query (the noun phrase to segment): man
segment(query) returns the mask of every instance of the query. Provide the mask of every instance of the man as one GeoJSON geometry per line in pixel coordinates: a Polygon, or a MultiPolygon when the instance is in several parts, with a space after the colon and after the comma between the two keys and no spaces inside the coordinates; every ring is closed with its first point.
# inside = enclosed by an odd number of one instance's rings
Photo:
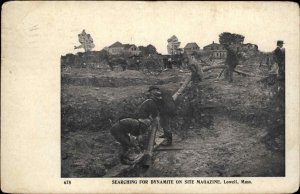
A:
{"type": "Polygon", "coordinates": [[[195,59],[195,55],[192,55],[188,57],[188,68],[191,70],[192,76],[191,80],[194,82],[201,81],[203,80],[203,72],[201,64],[195,59]]]}
{"type": "Polygon", "coordinates": [[[270,56],[267,56],[266,63],[267,67],[270,72],[271,69],[271,64],[272,66],[270,56]]]}
{"type": "Polygon", "coordinates": [[[284,42],[282,40],[278,40],[277,43],[277,47],[274,51],[274,57],[275,61],[278,65],[278,79],[280,80],[284,80],[285,78],[285,49],[283,47],[284,42]]]}
{"type": "Polygon", "coordinates": [[[163,62],[164,62],[164,70],[162,71],[167,71],[168,69],[172,69],[172,63],[173,63],[171,58],[167,58],[169,59],[165,58],[163,62]]]}
{"type": "Polygon", "coordinates": [[[278,85],[277,92],[279,103],[277,109],[278,112],[284,113],[285,109],[285,50],[283,47],[284,42],[282,40],[278,40],[277,43],[277,47],[274,51],[274,59],[275,61],[278,65],[278,85]]]}
{"type": "Polygon", "coordinates": [[[167,67],[168,69],[172,69],[173,63],[173,62],[172,58],[169,58],[168,60],[167,67]]]}
{"type": "Polygon", "coordinates": [[[233,72],[235,68],[238,64],[238,61],[237,52],[235,52],[232,45],[226,45],[228,44],[224,45],[224,46],[227,51],[227,56],[225,61],[225,65],[227,66],[224,73],[225,77],[225,79],[232,83],[233,80],[233,72]]]}
{"type": "Polygon", "coordinates": [[[142,155],[139,148],[130,140],[130,135],[136,136],[136,137],[145,133],[151,124],[152,121],[151,116],[150,118],[144,119],[140,119],[126,118],[122,119],[117,122],[111,127],[110,131],[113,137],[121,144],[122,148],[122,153],[120,158],[122,163],[127,164],[131,164],[142,155]],[[138,153],[135,152],[137,151],[138,153]]]}
{"type": "Polygon", "coordinates": [[[121,162],[127,164],[133,163],[140,155],[141,153],[135,154],[135,148],[139,152],[141,148],[146,150],[148,143],[148,133],[149,133],[148,129],[155,121],[155,119],[158,115],[158,108],[155,102],[158,98],[162,97],[155,94],[153,94],[141,104],[134,117],[139,119],[130,118],[126,118],[120,119],[117,123],[113,125],[111,129],[111,133],[118,142],[120,142],[123,150],[121,156],[121,162]],[[139,141],[139,145],[136,145],[131,142],[129,134],[137,137],[139,141]]]}
{"type": "Polygon", "coordinates": [[[128,66],[127,61],[125,61],[121,63],[121,65],[122,71],[126,71],[127,67],[128,66]]]}
{"type": "Polygon", "coordinates": [[[172,133],[170,128],[170,124],[171,118],[175,116],[176,109],[175,102],[172,97],[172,94],[171,94],[165,90],[158,88],[160,87],[154,86],[150,86],[148,91],[151,99],[153,99],[156,104],[158,108],[160,121],[160,124],[163,129],[164,133],[161,137],[165,138],[165,139],[162,143],[163,146],[167,146],[172,144],[172,133]]]}

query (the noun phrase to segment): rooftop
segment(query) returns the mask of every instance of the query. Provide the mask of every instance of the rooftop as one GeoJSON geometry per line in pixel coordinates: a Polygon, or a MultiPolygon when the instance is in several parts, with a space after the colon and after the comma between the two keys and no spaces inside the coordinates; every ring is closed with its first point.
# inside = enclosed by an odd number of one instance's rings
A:
{"type": "Polygon", "coordinates": [[[116,42],[110,46],[108,47],[111,48],[118,47],[122,47],[123,46],[122,43],[121,43],[118,41],[116,42]]]}
{"type": "Polygon", "coordinates": [[[196,44],[198,43],[192,42],[191,43],[187,43],[185,47],[184,46],[185,50],[187,48],[191,48],[195,47],[199,48],[200,47],[196,44]]]}

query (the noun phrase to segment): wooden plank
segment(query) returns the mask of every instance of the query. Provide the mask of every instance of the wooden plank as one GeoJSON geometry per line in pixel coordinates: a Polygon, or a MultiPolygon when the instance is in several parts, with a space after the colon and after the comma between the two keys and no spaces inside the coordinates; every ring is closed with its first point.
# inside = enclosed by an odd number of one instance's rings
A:
{"type": "Polygon", "coordinates": [[[154,123],[152,124],[151,129],[149,136],[149,138],[147,148],[145,151],[145,156],[143,161],[143,165],[146,166],[150,166],[152,162],[153,151],[156,137],[156,133],[159,127],[159,122],[158,118],[156,118],[154,123]]]}
{"type": "MultiPolygon", "coordinates": [[[[143,155],[137,160],[135,161],[137,162],[131,165],[121,164],[117,165],[109,170],[103,177],[115,177],[119,175],[136,167],[137,164],[143,159],[144,155],[143,155]]],[[[156,140],[156,144],[154,146],[154,150],[155,150],[160,146],[164,139],[160,138],[157,138],[156,140]]]]}
{"type": "Polygon", "coordinates": [[[163,146],[165,147],[161,147],[155,150],[156,151],[171,151],[186,150],[199,150],[199,149],[191,147],[172,147],[174,146],[167,147],[163,146]]]}
{"type": "Polygon", "coordinates": [[[203,72],[204,72],[214,69],[222,69],[227,67],[224,65],[214,65],[212,66],[204,67],[202,68],[203,72]]]}
{"type": "Polygon", "coordinates": [[[191,80],[191,75],[187,76],[184,82],[178,90],[172,97],[173,97],[174,101],[176,101],[176,99],[177,99],[179,95],[181,95],[184,90],[190,82],[191,80]]]}
{"type": "Polygon", "coordinates": [[[142,160],[144,155],[141,155],[135,162],[135,163],[131,165],[127,164],[129,165],[124,164],[120,164],[110,169],[103,177],[115,177],[122,173],[123,173],[129,170],[134,168],[138,162],[139,163],[142,160]]]}
{"type": "Polygon", "coordinates": [[[262,77],[263,79],[264,76],[257,75],[250,73],[245,72],[241,70],[235,69],[234,72],[244,76],[253,77],[262,77]]]}

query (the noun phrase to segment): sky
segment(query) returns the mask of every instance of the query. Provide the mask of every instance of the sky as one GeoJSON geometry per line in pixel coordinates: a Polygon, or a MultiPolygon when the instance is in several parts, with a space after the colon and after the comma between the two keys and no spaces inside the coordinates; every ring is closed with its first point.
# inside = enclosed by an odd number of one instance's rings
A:
{"type": "Polygon", "coordinates": [[[41,44],[51,47],[55,47],[57,52],[63,55],[69,53],[75,53],[84,50],[82,49],[74,50],[74,46],[79,46],[78,35],[84,28],[93,38],[95,46],[94,50],[99,50],[119,40],[121,43],[134,44],[138,46],[151,44],[155,46],[158,52],[165,54],[167,53],[167,39],[174,35],[176,35],[181,43],[181,49],[189,42],[196,42],[202,48],[213,41],[218,42],[218,35],[223,32],[228,32],[240,34],[245,36],[245,43],[249,43],[258,44],[259,50],[268,52],[275,49],[277,40],[284,40],[286,46],[293,41],[293,37],[297,32],[294,33],[292,28],[288,21],[292,20],[295,16],[295,8],[297,14],[297,7],[293,3],[273,2],[257,2],[254,4],[250,2],[239,3],[233,2],[122,2],[37,2],[29,4],[31,11],[26,11],[22,12],[19,7],[18,13],[14,14],[12,20],[15,19],[18,24],[17,30],[27,36],[25,43],[35,45],[39,48],[41,44]],[[17,21],[17,15],[21,21],[17,21]]]}

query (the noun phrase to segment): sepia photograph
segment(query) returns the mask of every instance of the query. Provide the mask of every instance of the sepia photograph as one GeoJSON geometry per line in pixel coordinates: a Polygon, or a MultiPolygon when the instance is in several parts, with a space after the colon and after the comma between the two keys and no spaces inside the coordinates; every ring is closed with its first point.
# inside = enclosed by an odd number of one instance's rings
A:
{"type": "Polygon", "coordinates": [[[299,50],[299,5],[292,2],[242,2],[142,1],[14,1],[3,4],[1,23],[1,190],[7,193],[188,193],[292,193],[299,188],[299,85],[300,81],[299,50]]]}
{"type": "Polygon", "coordinates": [[[285,176],[285,55],[284,40],[280,40],[280,34],[276,35],[277,39],[272,39],[265,45],[254,39],[250,42],[246,35],[235,31],[215,31],[212,39],[201,38],[201,32],[196,39],[189,38],[189,33],[181,37],[170,30],[170,34],[158,47],[150,42],[141,45],[138,41],[127,41],[120,39],[111,39],[111,44],[97,47],[94,35],[87,29],[74,33],[72,38],[77,40],[72,53],[62,53],[61,60],[61,168],[61,177],[280,177],[285,176]]]}

